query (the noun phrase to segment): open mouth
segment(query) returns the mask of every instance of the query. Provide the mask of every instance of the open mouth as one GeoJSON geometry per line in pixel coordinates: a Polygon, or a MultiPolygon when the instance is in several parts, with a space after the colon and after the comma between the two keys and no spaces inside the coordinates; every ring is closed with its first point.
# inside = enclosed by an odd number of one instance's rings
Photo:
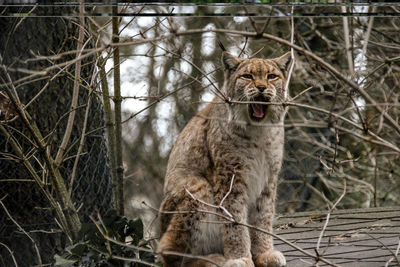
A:
{"type": "MultiPolygon", "coordinates": [[[[253,103],[255,104],[250,104],[248,105],[250,118],[254,121],[256,121],[257,122],[263,120],[266,115],[268,109],[268,105],[264,104],[259,104],[253,103]]],[[[262,96],[258,96],[252,100],[255,102],[268,102],[270,101],[266,98],[262,96]]]]}

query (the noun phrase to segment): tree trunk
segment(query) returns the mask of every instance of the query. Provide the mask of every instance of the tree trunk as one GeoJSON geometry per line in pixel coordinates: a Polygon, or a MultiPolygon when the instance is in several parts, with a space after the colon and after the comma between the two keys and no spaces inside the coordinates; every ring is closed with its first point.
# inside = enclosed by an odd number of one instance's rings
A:
{"type": "MultiPolygon", "coordinates": [[[[82,222],[88,221],[88,216],[95,211],[96,206],[102,214],[112,206],[112,192],[104,134],[104,130],[91,131],[104,126],[103,111],[101,101],[95,92],[97,84],[91,82],[94,71],[94,57],[88,57],[82,61],[78,106],[71,136],[62,162],[59,168],[65,184],[69,190],[74,165],[82,133],[87,105],[90,97],[90,107],[88,112],[85,138],[71,189],[71,196],[82,222]]],[[[7,139],[0,133],[0,198],[14,220],[29,233],[39,248],[42,263],[46,264],[51,262],[55,253],[64,248],[66,240],[65,236],[57,231],[58,226],[55,220],[55,215],[48,202],[20,161],[6,155],[15,154],[7,139]]],[[[3,60],[0,64],[14,69],[19,68],[37,71],[75,58],[75,52],[57,59],[25,61],[40,56],[49,56],[77,49],[78,21],[70,18],[50,17],[40,17],[40,11],[34,11],[37,17],[27,17],[23,19],[16,17],[1,17],[0,22],[0,52],[3,60]]],[[[4,84],[8,82],[7,71],[12,80],[22,104],[26,105],[48,82],[48,87],[26,109],[45,138],[51,156],[55,158],[66,129],[73,91],[75,64],[58,73],[61,69],[55,69],[36,79],[24,83],[16,82],[28,74],[18,71],[0,69],[0,91],[4,91],[4,84]]],[[[2,207],[0,207],[0,241],[12,250],[19,266],[29,266],[39,264],[39,258],[36,254],[33,243],[27,236],[21,233],[2,207]]],[[[37,174],[45,180],[45,187],[52,192],[48,174],[42,168],[43,160],[32,144],[32,139],[21,119],[17,119],[4,124],[8,131],[19,143],[24,154],[30,154],[29,162],[35,167],[37,174]]],[[[0,266],[14,266],[12,258],[4,246],[0,246],[0,266]]],[[[6,7],[1,10],[3,14],[20,13],[19,9],[6,7]]],[[[46,11],[46,16],[52,12],[50,6],[46,11]]],[[[91,48],[89,43],[85,48],[91,48]]]]}

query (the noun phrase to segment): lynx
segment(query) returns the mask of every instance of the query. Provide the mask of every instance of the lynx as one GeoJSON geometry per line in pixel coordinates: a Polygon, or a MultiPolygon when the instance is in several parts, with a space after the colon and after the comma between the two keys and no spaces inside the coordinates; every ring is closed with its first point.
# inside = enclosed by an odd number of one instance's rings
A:
{"type": "Polygon", "coordinates": [[[222,59],[224,70],[224,83],[221,91],[228,101],[217,97],[188,123],[179,136],[170,154],[164,185],[164,196],[160,210],[161,230],[162,236],[158,247],[164,266],[173,267],[183,266],[196,267],[215,266],[212,261],[223,267],[260,266],[286,266],[286,260],[282,253],[273,249],[273,241],[270,235],[251,229],[241,224],[250,224],[262,229],[272,232],[272,226],[278,174],[280,170],[283,154],[284,134],[283,121],[285,114],[285,107],[276,103],[286,101],[288,94],[284,89],[291,57],[290,52],[273,59],[250,58],[246,59],[236,57],[227,52],[223,52],[222,59]],[[203,259],[192,257],[182,257],[182,254],[202,255],[203,259]],[[221,216],[233,216],[234,222],[230,222],[221,216]]]}

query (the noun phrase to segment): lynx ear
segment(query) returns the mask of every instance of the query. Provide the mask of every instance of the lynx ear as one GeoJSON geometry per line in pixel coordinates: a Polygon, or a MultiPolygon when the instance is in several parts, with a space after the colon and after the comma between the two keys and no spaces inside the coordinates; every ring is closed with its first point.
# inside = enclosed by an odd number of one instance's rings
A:
{"type": "Polygon", "coordinates": [[[222,62],[224,66],[224,70],[228,70],[228,71],[232,72],[236,70],[238,66],[242,61],[241,59],[234,56],[227,52],[223,52],[222,55],[222,62]]]}
{"type": "Polygon", "coordinates": [[[273,59],[273,61],[277,63],[278,66],[284,74],[287,71],[289,66],[292,59],[291,54],[291,52],[288,52],[286,53],[280,57],[273,59]]]}

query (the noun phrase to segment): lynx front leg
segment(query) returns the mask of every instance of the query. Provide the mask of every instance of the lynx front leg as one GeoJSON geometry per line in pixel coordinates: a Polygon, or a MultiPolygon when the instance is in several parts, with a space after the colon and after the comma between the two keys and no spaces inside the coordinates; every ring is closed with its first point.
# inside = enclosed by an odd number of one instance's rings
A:
{"type": "MultiPolygon", "coordinates": [[[[249,232],[247,228],[243,226],[235,224],[228,224],[224,226],[223,240],[224,244],[224,255],[227,261],[222,267],[255,267],[251,257],[250,248],[250,237],[249,232]]],[[[235,215],[232,214],[237,221],[243,222],[240,217],[236,217],[240,213],[234,213],[235,215]]],[[[242,213],[243,215],[247,215],[247,213],[242,213]]]]}
{"type": "MultiPolygon", "coordinates": [[[[252,252],[253,257],[256,267],[277,267],[286,266],[286,262],[285,258],[281,252],[273,249],[273,238],[269,235],[256,230],[251,230],[252,252]]],[[[261,195],[257,200],[256,207],[254,213],[250,216],[252,219],[251,223],[257,227],[272,233],[273,229],[273,221],[275,210],[275,203],[277,180],[277,176],[275,176],[265,187],[261,195]]]]}
{"type": "MultiPolygon", "coordinates": [[[[253,267],[254,265],[251,256],[251,251],[250,234],[247,227],[234,223],[225,223],[223,227],[223,244],[224,256],[227,260],[223,267],[253,267]]],[[[220,183],[216,194],[216,198],[219,203],[225,197],[222,205],[233,217],[236,222],[243,223],[247,223],[247,218],[248,212],[247,207],[248,199],[245,182],[237,172],[232,188],[229,186],[231,181],[228,181],[226,177],[219,179],[220,183]]]]}

